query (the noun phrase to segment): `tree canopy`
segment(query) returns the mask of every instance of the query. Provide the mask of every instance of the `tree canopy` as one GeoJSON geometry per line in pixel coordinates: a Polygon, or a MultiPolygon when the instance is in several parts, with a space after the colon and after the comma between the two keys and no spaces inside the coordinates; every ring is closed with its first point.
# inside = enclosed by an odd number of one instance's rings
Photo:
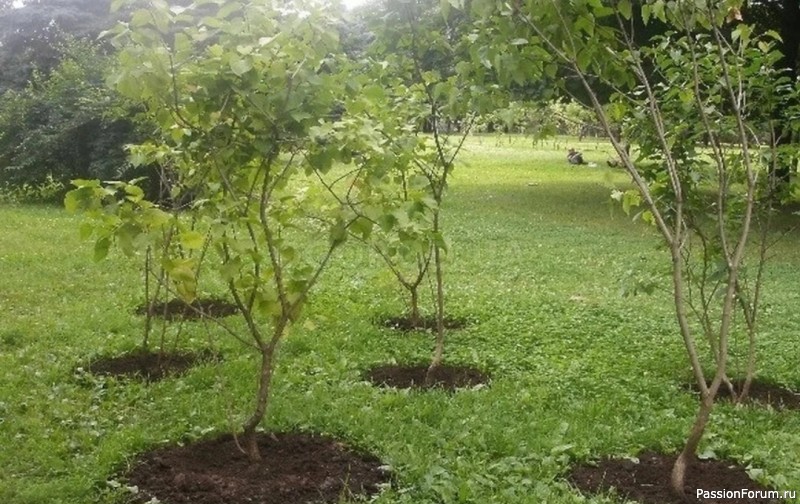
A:
{"type": "Polygon", "coordinates": [[[105,84],[105,75],[110,63],[108,46],[95,41],[100,32],[115,23],[115,16],[110,13],[110,0],[28,0],[23,7],[13,8],[7,0],[0,11],[0,65],[3,69],[0,79],[0,184],[15,187],[39,185],[50,179],[66,185],[71,178],[81,177],[119,178],[127,165],[123,145],[136,139],[136,127],[131,119],[132,113],[105,84]]]}
{"type": "Polygon", "coordinates": [[[35,70],[46,74],[57,65],[63,55],[63,44],[66,38],[95,38],[101,31],[110,27],[117,20],[110,13],[110,0],[28,0],[22,7],[10,8],[11,0],[4,0],[0,7],[0,67],[3,71],[0,75],[0,94],[7,89],[23,89],[31,79],[35,70]]]}

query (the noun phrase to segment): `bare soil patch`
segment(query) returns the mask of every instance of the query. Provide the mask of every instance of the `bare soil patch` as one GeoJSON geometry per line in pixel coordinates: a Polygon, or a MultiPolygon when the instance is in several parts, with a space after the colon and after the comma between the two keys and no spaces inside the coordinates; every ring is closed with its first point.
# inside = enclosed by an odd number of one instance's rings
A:
{"type": "Polygon", "coordinates": [[[166,504],[295,504],[339,502],[340,497],[368,496],[377,493],[391,478],[377,457],[356,451],[329,437],[303,433],[278,433],[260,436],[259,444],[263,460],[253,464],[238,449],[231,435],[193,443],[185,446],[159,449],[141,456],[127,475],[129,483],[139,488],[138,502],[146,502],[155,498],[166,504]]]}
{"type": "MultiPolygon", "coordinates": [[[[223,318],[234,314],[238,312],[238,307],[234,304],[224,300],[210,298],[208,299],[199,299],[190,304],[178,299],[174,299],[164,303],[163,302],[155,303],[152,308],[152,316],[163,318],[166,320],[185,319],[216,318],[223,318]]],[[[136,314],[141,315],[146,315],[148,310],[148,305],[140,305],[136,310],[136,314]]]]}
{"type": "Polygon", "coordinates": [[[621,497],[645,504],[682,504],[686,503],[719,504],[738,504],[777,503],[782,501],[763,498],[697,498],[697,489],[711,491],[748,489],[765,491],[769,489],[750,479],[745,469],[731,462],[716,460],[695,460],[687,470],[685,490],[685,498],[676,497],[671,491],[670,484],[671,469],[677,456],[650,452],[646,452],[638,456],[639,463],[626,459],[602,459],[595,465],[581,465],[574,468],[568,476],[568,481],[585,494],[598,494],[611,492],[612,487],[621,497]]]}
{"type": "Polygon", "coordinates": [[[435,371],[431,385],[425,386],[425,380],[429,364],[394,365],[392,364],[375,366],[365,373],[365,378],[375,384],[384,387],[421,389],[430,388],[440,388],[451,391],[461,388],[467,388],[482,384],[488,383],[490,377],[483,372],[473,367],[452,365],[442,365],[435,371]]]}
{"type": "MultiPolygon", "coordinates": [[[[767,404],[776,409],[800,409],[800,394],[783,387],[777,384],[766,381],[754,380],[751,385],[748,396],[751,403],[756,403],[767,404]]],[[[718,393],[718,397],[730,400],[730,392],[727,388],[723,386],[718,393]]],[[[744,380],[737,380],[732,383],[737,392],[742,390],[744,380]]]]}
{"type": "MultiPolygon", "coordinates": [[[[765,380],[754,379],[749,390],[748,399],[744,402],[747,404],[756,404],[768,405],[776,409],[788,409],[795,410],[800,409],[800,394],[782,386],[765,380]]],[[[723,383],[718,392],[717,399],[730,401],[731,397],[730,390],[723,383]]],[[[737,394],[743,389],[744,379],[735,379],[732,383],[737,394]]],[[[694,383],[688,387],[696,393],[698,389],[694,383]]]]}
{"type": "Polygon", "coordinates": [[[134,352],[114,357],[101,357],[91,362],[86,368],[88,372],[96,375],[111,376],[121,378],[137,378],[149,381],[157,381],[169,376],[179,375],[200,362],[214,360],[220,357],[209,351],[195,353],[167,352],[163,353],[139,350],[134,352]]]}
{"type": "MultiPolygon", "coordinates": [[[[405,332],[414,331],[434,331],[437,327],[437,320],[435,316],[425,316],[416,321],[408,315],[402,315],[400,316],[384,316],[376,318],[376,325],[405,332]]],[[[445,329],[452,330],[462,329],[469,325],[470,321],[465,318],[459,318],[445,317],[444,322],[445,329]]]]}

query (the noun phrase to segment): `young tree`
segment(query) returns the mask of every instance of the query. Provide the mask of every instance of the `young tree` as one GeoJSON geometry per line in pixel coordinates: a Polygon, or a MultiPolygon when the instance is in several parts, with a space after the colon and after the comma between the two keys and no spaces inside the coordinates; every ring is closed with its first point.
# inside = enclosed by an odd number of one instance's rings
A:
{"type": "MultiPolygon", "coordinates": [[[[279,344],[300,314],[327,265],[352,229],[367,236],[372,224],[341,203],[369,185],[372,163],[363,162],[350,171],[333,165],[358,159],[385,158],[385,143],[379,123],[363,114],[350,113],[345,105],[360,92],[359,84],[349,79],[340,53],[334,19],[314,2],[293,1],[277,3],[266,0],[209,1],[185,6],[171,6],[162,0],[152,0],[148,9],[134,10],[130,22],[113,30],[113,42],[120,48],[118,69],[111,81],[121,94],[143,103],[160,130],[157,140],[134,149],[143,162],[169,162],[181,188],[190,188],[193,202],[186,212],[204,232],[219,259],[214,269],[228,287],[247,328],[245,335],[228,328],[230,334],[257,352],[260,361],[253,407],[243,424],[243,450],[252,461],[260,459],[256,431],[265,416],[270,399],[272,378],[279,344]],[[345,170],[343,175],[333,176],[335,170],[345,170]]],[[[180,294],[190,302],[198,270],[197,259],[175,256],[161,260],[180,294]]],[[[197,235],[181,235],[181,239],[196,243],[197,235]]]]}
{"type": "MultiPolygon", "coordinates": [[[[426,380],[429,385],[443,360],[445,340],[445,322],[444,253],[447,247],[441,220],[441,210],[449,180],[459,154],[481,106],[485,107],[493,95],[483,88],[483,83],[463,59],[468,42],[464,37],[467,24],[466,12],[450,9],[450,3],[436,3],[424,0],[386,4],[384,14],[373,23],[375,39],[369,52],[394,79],[387,92],[394,106],[389,107],[402,118],[401,122],[417,125],[413,133],[421,140],[409,166],[404,166],[398,177],[426,194],[416,205],[421,211],[430,215],[430,227],[422,233],[408,234],[408,241],[417,245],[412,249],[417,269],[410,281],[399,274],[392,254],[382,253],[400,282],[412,295],[412,316],[414,295],[432,260],[436,289],[436,344],[426,380]]],[[[408,201],[409,195],[405,193],[400,196],[408,201]]]]}
{"type": "MultiPolygon", "coordinates": [[[[82,212],[88,219],[81,226],[81,237],[95,239],[94,256],[95,261],[103,260],[115,244],[126,257],[135,257],[141,261],[144,287],[144,307],[145,323],[140,348],[143,353],[151,353],[152,319],[158,315],[155,308],[159,300],[176,291],[185,301],[192,302],[196,295],[197,283],[204,257],[208,248],[207,230],[203,232],[197,228],[197,219],[181,218],[181,208],[176,205],[166,208],[147,200],[145,191],[138,185],[143,179],[136,179],[130,182],[113,181],[102,183],[97,180],[76,179],[72,183],[77,187],[67,193],[64,202],[68,212],[82,212]]],[[[158,347],[159,365],[166,352],[167,310],[168,304],[164,302],[160,339],[158,347]]],[[[133,154],[134,159],[142,156],[140,147],[133,154]]],[[[181,333],[182,324],[178,324],[176,342],[181,333]]]]}
{"type": "Polygon", "coordinates": [[[434,238],[432,230],[432,214],[437,205],[430,195],[428,179],[419,172],[415,163],[424,150],[424,142],[416,133],[405,128],[396,120],[404,118],[405,114],[397,110],[388,103],[377,102],[371,115],[381,117],[384,127],[382,131],[390,145],[391,159],[380,160],[388,169],[380,182],[371,184],[369,195],[363,190],[358,201],[348,200],[348,205],[358,214],[372,221],[376,228],[365,240],[385,262],[397,281],[408,294],[408,325],[412,328],[423,328],[428,326],[420,308],[420,291],[429,270],[433,256],[434,238]]]}
{"type": "Polygon", "coordinates": [[[735,328],[735,314],[741,305],[749,332],[754,336],[758,294],[745,292],[743,277],[748,244],[761,201],[771,198],[768,174],[779,159],[777,155],[778,130],[770,113],[771,107],[791,94],[789,82],[773,69],[778,55],[770,38],[754,37],[750,26],[735,23],[740,15],[735,2],[708,0],[696,2],[647,1],[640,6],[644,23],[655,19],[672,27],[670,34],[639,47],[631,34],[633,4],[627,0],[614,1],[611,7],[600,2],[565,3],[531,0],[495,9],[493,2],[473,3],[485,19],[494,16],[481,35],[487,36],[484,62],[503,61],[506,65],[497,69],[502,76],[523,73],[554,75],[560,65],[580,83],[637,190],[630,194],[617,193],[626,207],[644,205],[642,216],[656,227],[669,250],[676,317],[701,398],[698,413],[672,471],[672,490],[683,495],[686,472],[706,428],[719,387],[727,378],[730,337],[735,328]],[[698,306],[700,332],[707,336],[712,353],[713,379],[707,381],[691,315],[698,306]],[[628,121],[628,136],[635,133],[641,154],[635,159],[614,133],[615,124],[628,121]],[[618,91],[613,105],[605,108],[596,89],[610,85],[618,91]],[[697,148],[704,141],[708,141],[708,150],[697,148]]]}

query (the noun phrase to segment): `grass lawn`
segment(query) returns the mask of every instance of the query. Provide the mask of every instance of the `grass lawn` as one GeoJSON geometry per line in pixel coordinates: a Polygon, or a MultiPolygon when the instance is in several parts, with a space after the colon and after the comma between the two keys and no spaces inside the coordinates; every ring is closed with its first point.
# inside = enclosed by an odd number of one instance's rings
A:
{"type": "MultiPolygon", "coordinates": [[[[476,320],[468,329],[449,333],[445,362],[474,365],[492,374],[491,386],[457,393],[392,391],[375,388],[360,377],[373,364],[428,360],[434,342],[426,333],[399,334],[373,325],[373,318],[405,310],[402,294],[378,257],[354,241],[346,246],[322,281],[302,322],[295,326],[281,349],[274,394],[266,425],[275,431],[297,428],[333,434],[380,456],[396,472],[396,485],[376,498],[375,503],[552,503],[611,502],[611,498],[583,498],[561,479],[571,464],[610,455],[633,456],[643,449],[678,450],[696,411],[696,399],[682,390],[690,372],[674,318],[668,286],[649,297],[622,298],[620,281],[630,269],[662,272],[668,258],[652,228],[632,221],[608,198],[612,187],[626,187],[627,176],[604,166],[611,148],[594,141],[550,140],[533,148],[529,138],[482,136],[471,138],[453,178],[443,214],[445,230],[453,245],[445,266],[448,313],[476,320]],[[578,146],[597,167],[567,165],[566,148],[578,146]]],[[[75,370],[93,357],[121,353],[138,345],[144,321],[132,312],[142,302],[143,288],[136,264],[115,253],[102,263],[93,263],[91,244],[78,239],[79,219],[57,208],[0,206],[0,504],[115,503],[129,491],[116,478],[141,451],[232,430],[250,409],[256,356],[215,327],[195,322],[185,325],[185,349],[217,348],[224,356],[222,364],[199,366],[183,376],[148,385],[93,378],[75,370]]],[[[716,409],[700,450],[704,454],[733,459],[750,468],[752,476],[780,490],[800,489],[800,413],[722,404],[716,409]]],[[[800,234],[793,230],[776,247],[767,272],[759,358],[760,376],[800,390],[800,234]]],[[[734,337],[734,353],[742,351],[744,335],[734,337]]],[[[424,298],[429,307],[432,285],[424,298]]]]}

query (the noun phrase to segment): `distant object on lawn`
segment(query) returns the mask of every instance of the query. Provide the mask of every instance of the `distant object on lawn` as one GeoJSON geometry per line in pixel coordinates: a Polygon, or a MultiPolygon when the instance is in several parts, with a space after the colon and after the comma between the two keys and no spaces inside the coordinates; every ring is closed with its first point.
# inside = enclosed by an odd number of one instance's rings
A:
{"type": "Polygon", "coordinates": [[[568,151],[567,159],[570,164],[575,165],[581,165],[585,164],[582,153],[572,148],[571,147],[568,151]]]}

